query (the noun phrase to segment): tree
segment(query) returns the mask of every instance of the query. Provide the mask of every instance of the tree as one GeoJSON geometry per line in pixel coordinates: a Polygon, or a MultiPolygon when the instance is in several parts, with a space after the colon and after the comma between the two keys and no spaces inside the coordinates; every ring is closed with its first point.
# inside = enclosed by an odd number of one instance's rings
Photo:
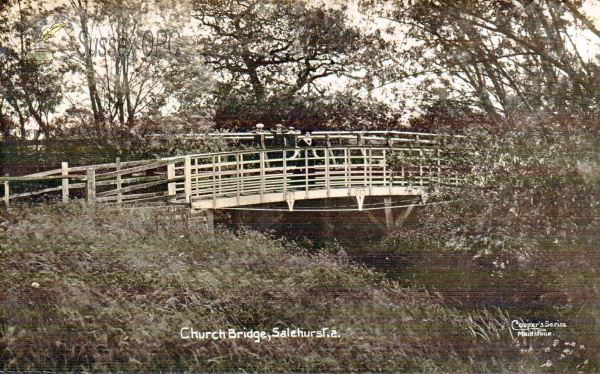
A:
{"type": "Polygon", "coordinates": [[[3,31],[0,35],[0,96],[0,122],[4,138],[11,136],[16,122],[21,139],[26,139],[29,135],[27,128],[31,121],[37,125],[38,130],[33,134],[35,138],[43,137],[47,138],[51,136],[51,132],[49,124],[49,116],[55,109],[60,101],[60,93],[58,89],[58,75],[46,65],[30,59],[27,55],[35,48],[34,43],[42,31],[39,24],[47,18],[48,13],[42,7],[37,7],[30,1],[14,1],[12,11],[19,16],[15,19],[11,19],[8,15],[10,8],[8,2],[3,3],[2,15],[3,21],[1,27],[3,31]]]}
{"type": "MultiPolygon", "coordinates": [[[[194,41],[171,23],[167,17],[182,10],[173,8],[160,15],[159,30],[153,30],[149,27],[164,5],[160,0],[149,2],[138,0],[118,1],[110,0],[70,0],[70,12],[77,14],[79,30],[72,30],[62,69],[66,73],[85,76],[88,99],[83,101],[74,94],[68,115],[79,117],[79,125],[70,128],[83,135],[105,141],[109,137],[112,141],[129,139],[147,135],[149,131],[162,131],[156,124],[166,114],[187,116],[191,107],[197,110],[194,120],[197,128],[206,128],[210,123],[209,116],[205,115],[206,109],[196,105],[204,98],[202,94],[192,97],[183,94],[182,84],[194,83],[198,88],[187,93],[198,93],[210,86],[210,79],[198,55],[194,41]],[[87,126],[91,121],[93,128],[87,126]]],[[[78,88],[76,83],[66,82],[66,92],[76,93],[78,88]]],[[[193,118],[188,116],[181,121],[193,118]]]]}
{"type": "MultiPolygon", "coordinates": [[[[2,134],[2,138],[5,139],[10,136],[11,131],[15,125],[11,117],[6,112],[6,104],[4,94],[0,103],[0,133],[2,134]]],[[[2,0],[0,3],[0,35],[6,35],[9,31],[8,22],[9,16],[7,12],[11,3],[7,0],[2,0]]],[[[4,59],[5,59],[9,52],[5,45],[5,40],[2,40],[0,47],[0,59],[4,59]]],[[[5,69],[4,60],[0,68],[3,73],[5,69]]],[[[4,93],[5,88],[2,88],[4,93]]]]}
{"type": "Polygon", "coordinates": [[[33,172],[33,168],[56,167],[57,162],[66,161],[72,164],[104,162],[117,156],[128,158],[167,155],[171,149],[178,150],[181,144],[165,147],[157,141],[155,135],[205,131],[212,126],[212,114],[206,107],[206,98],[211,79],[197,51],[197,46],[192,37],[185,35],[191,18],[185,8],[162,0],[145,1],[139,0],[73,0],[56,3],[39,3],[28,0],[15,0],[8,3],[3,1],[0,17],[0,130],[2,137],[2,172],[18,173],[33,172]],[[55,58],[42,64],[33,57],[40,55],[35,42],[47,28],[61,25],[60,33],[47,42],[45,56],[51,55],[55,58]],[[32,135],[44,145],[39,148],[25,147],[32,135]],[[22,139],[15,145],[15,135],[22,139]]]}
{"type": "Polygon", "coordinates": [[[321,5],[312,5],[305,1],[270,0],[266,1],[229,0],[225,1],[193,0],[193,17],[199,21],[201,27],[199,41],[205,61],[218,76],[219,83],[215,93],[216,115],[217,124],[222,127],[253,127],[256,122],[274,123],[279,122],[291,124],[298,116],[298,111],[309,108],[313,103],[332,98],[335,90],[323,83],[332,78],[346,78],[351,84],[359,80],[363,83],[365,77],[360,72],[372,59],[367,58],[381,40],[374,35],[367,35],[351,24],[344,8],[334,9],[321,5]]]}
{"type": "Polygon", "coordinates": [[[520,113],[548,113],[570,116],[574,114],[598,116],[598,61],[585,57],[575,40],[578,33],[586,29],[600,38],[594,25],[581,10],[583,1],[535,0],[498,0],[483,2],[464,0],[433,0],[417,2],[364,1],[362,6],[380,17],[392,21],[413,45],[401,51],[404,58],[412,63],[408,68],[401,64],[391,79],[402,80],[412,76],[431,75],[438,77],[438,85],[444,86],[454,99],[461,99],[477,107],[497,122],[505,120],[514,123],[520,113]]]}
{"type": "Polygon", "coordinates": [[[522,122],[518,128],[489,130],[473,125],[466,149],[460,162],[468,171],[461,184],[438,183],[428,203],[419,214],[418,223],[401,228],[387,240],[388,250],[395,251],[405,259],[405,278],[418,284],[423,281],[443,294],[448,300],[505,308],[531,308],[532,312],[544,314],[571,304],[584,303],[591,297],[598,297],[598,289],[585,279],[597,279],[597,246],[600,230],[600,188],[597,182],[600,174],[590,165],[597,165],[599,140],[598,126],[586,128],[580,125],[559,126],[555,123],[522,122]],[[594,160],[594,163],[580,164],[584,160],[594,160]]]}

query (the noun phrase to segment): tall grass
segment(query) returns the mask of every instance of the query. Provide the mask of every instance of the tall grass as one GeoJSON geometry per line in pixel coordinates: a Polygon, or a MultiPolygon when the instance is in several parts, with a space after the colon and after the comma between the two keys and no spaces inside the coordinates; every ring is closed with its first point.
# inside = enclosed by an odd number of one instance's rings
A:
{"type": "Polygon", "coordinates": [[[232,231],[222,228],[207,234],[196,219],[165,219],[151,210],[119,210],[73,204],[24,208],[2,213],[2,306],[0,348],[4,371],[50,370],[61,371],[275,371],[282,372],[473,371],[536,372],[551,359],[553,370],[599,370],[597,356],[592,347],[568,346],[574,352],[561,362],[558,347],[571,340],[571,330],[559,332],[566,335],[555,348],[552,340],[529,341],[513,337],[507,322],[513,317],[500,310],[461,310],[445,305],[441,296],[418,287],[404,287],[367,268],[358,266],[323,251],[311,254],[293,242],[276,239],[252,230],[232,231]],[[340,338],[275,339],[258,343],[250,339],[184,340],[179,335],[183,326],[193,326],[196,330],[249,329],[270,331],[274,327],[298,327],[305,330],[328,328],[338,330],[340,338]]]}

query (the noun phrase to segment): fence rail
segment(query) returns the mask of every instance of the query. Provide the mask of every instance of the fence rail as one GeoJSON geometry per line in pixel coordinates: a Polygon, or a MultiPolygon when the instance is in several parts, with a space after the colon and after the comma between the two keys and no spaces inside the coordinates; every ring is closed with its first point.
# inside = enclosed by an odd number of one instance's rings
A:
{"type": "MultiPolygon", "coordinates": [[[[261,148],[129,162],[120,162],[98,165],[71,167],[65,162],[57,169],[24,176],[0,177],[4,185],[4,201],[7,206],[12,199],[62,191],[62,202],[68,202],[72,191],[79,190],[90,205],[97,202],[118,204],[153,199],[163,199],[171,203],[188,204],[201,210],[282,201],[287,201],[292,210],[294,200],[348,196],[356,196],[361,209],[361,197],[372,195],[424,195],[428,186],[452,173],[445,157],[441,156],[440,150],[448,139],[435,134],[377,131],[361,133],[343,132],[317,132],[303,136],[304,147],[293,146],[265,147],[264,138],[268,136],[275,138],[287,135],[281,132],[269,133],[259,131],[255,133],[227,134],[230,138],[243,137],[259,138],[261,148]],[[390,159],[401,160],[400,165],[390,168],[390,159]]],[[[458,183],[459,177],[454,175],[454,182],[458,183]]]]}

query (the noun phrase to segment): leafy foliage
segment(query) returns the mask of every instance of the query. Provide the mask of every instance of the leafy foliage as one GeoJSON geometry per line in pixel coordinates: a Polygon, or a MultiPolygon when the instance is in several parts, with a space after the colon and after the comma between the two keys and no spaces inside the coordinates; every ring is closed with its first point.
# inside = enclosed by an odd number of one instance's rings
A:
{"type": "MultiPolygon", "coordinates": [[[[528,303],[550,308],[560,304],[583,302],[589,297],[597,297],[597,293],[585,279],[597,278],[594,253],[594,247],[598,241],[600,191],[596,183],[591,182],[598,171],[585,171],[582,167],[582,159],[589,165],[597,165],[597,129],[580,126],[561,126],[555,123],[537,124],[491,134],[483,130],[472,136],[473,146],[470,165],[471,174],[459,188],[444,183],[438,187],[440,203],[424,208],[422,225],[416,229],[406,228],[388,240],[388,244],[413,258],[408,262],[429,274],[442,271],[450,277],[456,276],[456,283],[464,285],[460,289],[460,297],[471,297],[471,301],[494,305],[528,303]],[[411,248],[429,248],[424,254],[412,253],[411,248]],[[570,272],[571,279],[564,278],[565,272],[570,272]]],[[[458,292],[433,282],[450,292],[458,292]]]]}
{"type": "Polygon", "coordinates": [[[316,98],[304,98],[298,97],[293,99],[277,98],[272,98],[258,105],[231,100],[216,109],[215,122],[219,128],[230,129],[252,129],[258,123],[262,123],[269,127],[273,127],[278,124],[299,128],[305,131],[310,131],[327,129],[332,130],[356,130],[391,129],[405,128],[402,122],[402,112],[394,110],[382,103],[372,99],[362,99],[350,92],[343,92],[328,97],[316,98]]]}
{"type": "Polygon", "coordinates": [[[42,7],[30,1],[24,1],[18,9],[4,8],[4,3],[0,15],[0,134],[5,138],[16,135],[22,139],[48,136],[51,132],[51,127],[47,117],[54,112],[60,102],[60,93],[59,76],[56,71],[43,64],[38,63],[27,58],[28,53],[36,47],[34,43],[37,38],[36,31],[41,33],[36,24],[48,18],[48,12],[42,7]],[[37,127],[37,131],[32,131],[27,125],[32,121],[37,127]],[[13,16],[9,16],[9,9],[13,10],[13,16]]]}
{"type": "MultiPolygon", "coordinates": [[[[555,360],[556,350],[545,353],[545,343],[531,342],[540,357],[518,353],[525,343],[511,338],[508,326],[509,316],[504,312],[475,311],[463,312],[444,306],[439,297],[419,289],[402,287],[369,270],[335,258],[325,252],[309,254],[293,243],[272,239],[254,231],[244,230],[234,233],[220,228],[213,234],[204,232],[195,219],[164,219],[154,211],[93,208],[74,205],[28,208],[2,213],[2,259],[4,267],[0,297],[2,304],[0,339],[3,370],[203,371],[207,370],[308,371],[394,371],[398,370],[447,371],[491,370],[534,371],[549,359],[555,360]],[[335,328],[342,337],[326,339],[285,339],[255,343],[251,339],[223,340],[182,340],[178,331],[185,326],[214,330],[231,328],[269,330],[273,327],[335,328]]],[[[594,370],[594,353],[588,342],[578,341],[570,362],[554,364],[554,368],[572,369],[588,360],[587,369],[594,370]]],[[[570,342],[568,329],[556,337],[562,342],[570,342]]]]}
{"type": "Polygon", "coordinates": [[[597,117],[597,92],[598,60],[577,41],[588,35],[590,44],[597,43],[600,34],[582,9],[583,1],[559,0],[536,1],[504,0],[482,2],[445,0],[441,1],[387,1],[367,0],[362,2],[364,11],[393,23],[387,31],[403,35],[402,43],[395,48],[399,51],[396,69],[387,70],[381,78],[388,81],[396,79],[400,81],[419,76],[436,77],[437,84],[424,88],[425,97],[440,87],[446,92],[441,95],[476,106],[494,121],[504,120],[516,124],[522,112],[549,112],[563,116],[577,114],[597,117]]]}
{"type": "Polygon", "coordinates": [[[303,0],[291,2],[283,0],[263,1],[208,1],[198,0],[193,2],[193,16],[200,22],[203,35],[199,40],[206,63],[217,75],[219,82],[215,95],[215,104],[217,108],[216,120],[219,127],[230,128],[248,128],[259,122],[283,123],[295,126],[307,123],[318,123],[324,127],[334,120],[336,128],[345,120],[353,124],[352,106],[348,101],[348,95],[335,96],[338,90],[330,82],[335,79],[350,78],[350,83],[345,85],[360,89],[360,85],[369,81],[360,70],[374,62],[373,55],[385,42],[376,35],[367,33],[352,25],[345,8],[336,9],[322,4],[312,4],[303,0]]]}

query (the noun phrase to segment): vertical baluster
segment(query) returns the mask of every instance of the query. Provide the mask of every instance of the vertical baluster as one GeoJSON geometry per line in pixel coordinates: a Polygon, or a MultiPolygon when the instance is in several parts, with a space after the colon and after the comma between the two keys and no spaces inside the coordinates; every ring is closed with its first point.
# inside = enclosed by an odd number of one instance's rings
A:
{"type": "Polygon", "coordinates": [[[216,208],[216,186],[217,182],[216,173],[216,168],[217,170],[216,164],[217,160],[215,156],[212,156],[212,188],[213,208],[216,208]]]}
{"type": "Polygon", "coordinates": [[[371,146],[369,146],[369,192],[371,195],[373,192],[373,147],[371,146]]]}
{"type": "Polygon", "coordinates": [[[419,165],[419,174],[420,186],[423,186],[423,170],[424,154],[423,149],[419,149],[420,160],[419,165]]]}
{"type": "Polygon", "coordinates": [[[219,194],[221,197],[222,193],[222,159],[220,154],[217,159],[218,169],[219,190],[219,194]]]}
{"type": "Polygon", "coordinates": [[[240,157],[242,157],[241,153],[236,153],[236,199],[238,207],[240,204],[240,195],[241,193],[240,188],[241,170],[240,157]]]}
{"type": "Polygon", "coordinates": [[[441,164],[440,153],[439,144],[437,150],[436,148],[437,158],[437,181],[438,183],[441,179],[441,164]]]}
{"type": "Polygon", "coordinates": [[[363,181],[362,185],[365,186],[367,185],[368,174],[367,165],[367,161],[366,150],[364,147],[362,150],[361,148],[362,159],[363,179],[362,177],[363,181]]]}
{"type": "Polygon", "coordinates": [[[263,203],[264,201],[265,178],[265,168],[264,155],[264,151],[260,150],[262,151],[259,151],[260,161],[260,202],[263,203]]]}
{"type": "Polygon", "coordinates": [[[308,193],[309,187],[309,167],[308,149],[306,149],[304,150],[305,156],[305,196],[308,200],[309,195],[309,191],[308,193]]]}
{"type": "Polygon", "coordinates": [[[351,162],[350,155],[350,151],[349,147],[344,149],[345,165],[345,177],[346,183],[348,187],[348,194],[351,195],[351,177],[350,172],[351,174],[351,169],[350,160],[351,162]]]}
{"type": "MultiPolygon", "coordinates": [[[[329,199],[331,191],[330,184],[330,169],[329,165],[330,161],[329,154],[329,150],[327,147],[325,150],[325,174],[326,182],[327,196],[329,199]]],[[[327,135],[328,145],[329,143],[329,135],[327,135]]]]}
{"type": "Polygon", "coordinates": [[[387,184],[387,159],[386,157],[387,153],[385,149],[383,151],[383,185],[386,186],[387,184]]]}
{"type": "Polygon", "coordinates": [[[191,159],[190,155],[185,157],[184,166],[184,183],[185,197],[185,201],[187,204],[191,204],[191,193],[192,189],[191,178],[191,159]]]}
{"type": "Polygon", "coordinates": [[[287,160],[286,151],[284,148],[283,153],[283,192],[284,196],[286,196],[287,190],[287,160]]]}
{"type": "Polygon", "coordinates": [[[244,153],[240,154],[240,163],[241,161],[240,168],[240,186],[241,194],[243,194],[244,190],[244,153]]]}

